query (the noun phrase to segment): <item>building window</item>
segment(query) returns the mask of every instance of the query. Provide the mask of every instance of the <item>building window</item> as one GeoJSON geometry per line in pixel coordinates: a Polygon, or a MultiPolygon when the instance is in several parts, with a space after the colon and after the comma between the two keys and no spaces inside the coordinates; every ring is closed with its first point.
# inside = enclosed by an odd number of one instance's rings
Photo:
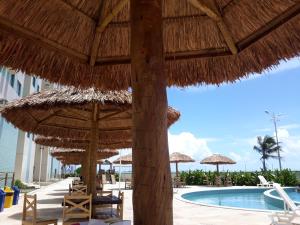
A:
{"type": "Polygon", "coordinates": [[[27,138],[30,138],[30,134],[31,133],[27,132],[27,138]]]}
{"type": "Polygon", "coordinates": [[[22,86],[20,82],[18,80],[17,83],[17,92],[18,96],[21,96],[22,86]]]}
{"type": "Polygon", "coordinates": [[[15,74],[11,74],[10,81],[11,88],[12,87],[14,87],[15,79],[15,74]]]}
{"type": "Polygon", "coordinates": [[[41,91],[40,90],[40,86],[38,84],[37,86],[37,92],[41,91]]]}
{"type": "Polygon", "coordinates": [[[32,79],[32,84],[34,88],[36,84],[36,78],[34,76],[32,79]]]}

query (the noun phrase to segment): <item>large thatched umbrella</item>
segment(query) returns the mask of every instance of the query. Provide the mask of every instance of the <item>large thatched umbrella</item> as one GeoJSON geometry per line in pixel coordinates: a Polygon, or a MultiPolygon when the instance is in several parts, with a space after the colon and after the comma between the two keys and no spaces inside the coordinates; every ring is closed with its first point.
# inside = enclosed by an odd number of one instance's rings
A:
{"type": "MultiPolygon", "coordinates": [[[[60,149],[54,149],[50,151],[51,156],[62,162],[64,164],[82,164],[86,162],[84,162],[85,150],[79,149],[64,149],[58,148],[60,149]]],[[[101,160],[111,157],[118,154],[118,151],[114,150],[106,149],[105,150],[97,151],[96,157],[96,161],[99,162],[101,162],[101,160]]]]}
{"type": "Polygon", "coordinates": [[[216,165],[217,169],[217,173],[219,173],[219,165],[222,164],[233,164],[237,163],[228,157],[224,156],[220,154],[214,154],[210,156],[203,159],[200,163],[203,164],[207,164],[216,165]]]}
{"type": "MultiPolygon", "coordinates": [[[[51,137],[47,137],[38,135],[35,139],[35,142],[40,145],[53,147],[62,148],[88,149],[89,144],[90,140],[66,138],[51,137]]],[[[130,148],[132,147],[132,142],[131,137],[130,139],[118,140],[99,140],[98,147],[98,149],[103,149],[107,148],[111,149],[130,148]]]]}
{"type": "Polygon", "coordinates": [[[25,71],[29,74],[33,73],[56,82],[81,86],[95,86],[101,88],[125,89],[131,86],[133,91],[134,124],[133,165],[135,180],[141,180],[141,185],[135,186],[133,196],[134,224],[172,225],[172,194],[167,137],[166,112],[167,108],[166,85],[184,86],[194,84],[230,82],[254,72],[260,72],[264,69],[278,63],[280,59],[288,59],[300,53],[300,21],[299,17],[300,3],[294,0],[188,0],[175,1],[171,0],[91,0],[71,1],[53,0],[27,1],[7,0],[0,3],[0,36],[1,43],[0,64],[25,71]]]}
{"type": "Polygon", "coordinates": [[[170,161],[171,163],[175,163],[176,165],[176,175],[178,178],[179,174],[178,167],[178,163],[185,163],[190,162],[194,162],[196,161],[189,156],[178,152],[175,152],[170,155],[170,161]]]}
{"type": "Polygon", "coordinates": [[[132,164],[132,154],[126,154],[128,155],[121,156],[115,160],[114,159],[113,164],[118,164],[127,165],[132,164]]]}
{"type": "MultiPolygon", "coordinates": [[[[99,143],[112,143],[119,142],[119,147],[128,147],[128,140],[132,140],[132,115],[131,94],[127,91],[97,91],[93,89],[81,90],[74,88],[62,88],[64,89],[40,92],[10,103],[1,109],[2,116],[19,128],[26,131],[41,135],[75,139],[89,140],[89,147],[87,152],[86,163],[87,173],[85,173],[85,180],[88,185],[89,192],[96,196],[96,189],[93,177],[96,177],[96,151],[99,147],[99,143]]],[[[168,113],[168,126],[178,119],[180,114],[170,107],[168,113]]]]}

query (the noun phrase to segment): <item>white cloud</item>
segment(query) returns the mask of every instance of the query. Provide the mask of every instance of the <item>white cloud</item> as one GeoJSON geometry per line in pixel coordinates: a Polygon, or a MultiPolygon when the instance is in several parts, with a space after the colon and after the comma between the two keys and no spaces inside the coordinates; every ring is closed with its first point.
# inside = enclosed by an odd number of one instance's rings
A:
{"type": "Polygon", "coordinates": [[[289,131],[286,129],[281,129],[278,129],[278,136],[279,142],[280,142],[283,149],[283,151],[282,155],[288,159],[291,159],[295,157],[295,156],[299,157],[300,151],[300,136],[298,136],[290,135],[289,131]]]}
{"type": "Polygon", "coordinates": [[[230,152],[229,154],[233,159],[233,160],[237,162],[242,160],[242,156],[241,155],[234,152],[230,152]]]}
{"type": "Polygon", "coordinates": [[[258,128],[260,129],[255,129],[254,132],[269,132],[273,130],[270,128],[258,128]]]}
{"type": "Polygon", "coordinates": [[[300,124],[295,123],[293,124],[289,124],[280,126],[279,129],[285,129],[289,130],[292,129],[296,129],[300,128],[300,124]]]}
{"type": "Polygon", "coordinates": [[[176,152],[180,152],[188,155],[192,157],[197,160],[201,159],[212,154],[211,150],[208,146],[208,142],[209,141],[204,138],[199,138],[195,137],[193,133],[187,132],[183,132],[179,134],[173,134],[169,133],[168,135],[169,139],[169,147],[170,153],[176,152]]]}

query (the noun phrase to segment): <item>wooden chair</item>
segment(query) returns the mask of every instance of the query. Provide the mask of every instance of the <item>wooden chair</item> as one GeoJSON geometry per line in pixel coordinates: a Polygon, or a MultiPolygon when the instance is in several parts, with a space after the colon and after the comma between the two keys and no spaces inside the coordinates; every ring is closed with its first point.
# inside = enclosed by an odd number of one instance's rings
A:
{"type": "Polygon", "coordinates": [[[71,194],[72,195],[86,195],[87,193],[87,185],[73,185],[71,191],[72,189],[71,194]]]}
{"type": "Polygon", "coordinates": [[[89,221],[91,218],[92,200],[92,196],[90,195],[65,195],[64,197],[63,212],[63,225],[68,225],[85,221],[89,221]]]}
{"type": "Polygon", "coordinates": [[[79,180],[73,180],[72,183],[72,185],[84,185],[84,182],[79,180]]]}
{"type": "Polygon", "coordinates": [[[175,176],[173,179],[173,187],[178,188],[185,187],[185,182],[180,180],[182,179],[178,176],[175,176]]]}
{"type": "Polygon", "coordinates": [[[58,219],[40,218],[37,217],[37,199],[36,195],[29,195],[25,193],[24,198],[23,210],[22,221],[22,225],[47,225],[52,224],[57,225],[58,221],[58,219]]]}
{"type": "Polygon", "coordinates": [[[109,175],[111,176],[111,184],[116,184],[116,179],[114,174],[109,175]]]}
{"type": "Polygon", "coordinates": [[[204,179],[203,180],[204,185],[211,186],[212,184],[208,178],[209,177],[205,175],[204,179]]]}
{"type": "Polygon", "coordinates": [[[123,220],[124,203],[124,192],[119,192],[119,196],[117,196],[121,199],[121,203],[117,205],[117,217],[123,220]]]}
{"type": "Polygon", "coordinates": [[[102,205],[94,208],[94,214],[93,212],[94,217],[99,218],[97,219],[102,219],[106,220],[118,218],[119,219],[123,219],[124,200],[124,192],[119,192],[119,193],[118,197],[121,199],[121,203],[116,206],[118,207],[114,208],[113,209],[112,205],[102,205]]]}
{"type": "Polygon", "coordinates": [[[125,181],[125,189],[132,189],[133,187],[133,180],[127,179],[125,181]]]}
{"type": "Polygon", "coordinates": [[[232,181],[230,176],[226,176],[225,181],[225,186],[232,186],[232,181]]]}
{"type": "Polygon", "coordinates": [[[215,179],[215,186],[219,186],[218,187],[222,185],[222,183],[221,176],[216,176],[215,179]]]}
{"type": "Polygon", "coordinates": [[[101,177],[101,181],[102,185],[106,184],[107,183],[106,174],[102,174],[101,177]]]}

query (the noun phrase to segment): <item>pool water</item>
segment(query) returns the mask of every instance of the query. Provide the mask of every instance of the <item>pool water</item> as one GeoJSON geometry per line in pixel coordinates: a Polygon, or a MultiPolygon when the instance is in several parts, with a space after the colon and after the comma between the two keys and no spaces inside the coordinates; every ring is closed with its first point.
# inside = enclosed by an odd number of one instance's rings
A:
{"type": "MultiPolygon", "coordinates": [[[[246,189],[224,189],[204,191],[194,192],[184,194],[181,196],[182,198],[192,202],[204,204],[231,207],[243,208],[261,210],[283,210],[283,208],[277,204],[272,204],[272,201],[265,201],[264,192],[271,189],[261,188],[248,188],[250,189],[244,188],[246,189]]],[[[294,189],[288,191],[289,196],[295,201],[300,198],[300,193],[295,192],[294,189]]]]}
{"type": "MultiPolygon", "coordinates": [[[[285,189],[285,190],[291,199],[296,202],[300,202],[300,192],[296,192],[295,189],[285,189]]],[[[270,193],[273,195],[279,197],[279,195],[275,190],[270,193]]]]}

